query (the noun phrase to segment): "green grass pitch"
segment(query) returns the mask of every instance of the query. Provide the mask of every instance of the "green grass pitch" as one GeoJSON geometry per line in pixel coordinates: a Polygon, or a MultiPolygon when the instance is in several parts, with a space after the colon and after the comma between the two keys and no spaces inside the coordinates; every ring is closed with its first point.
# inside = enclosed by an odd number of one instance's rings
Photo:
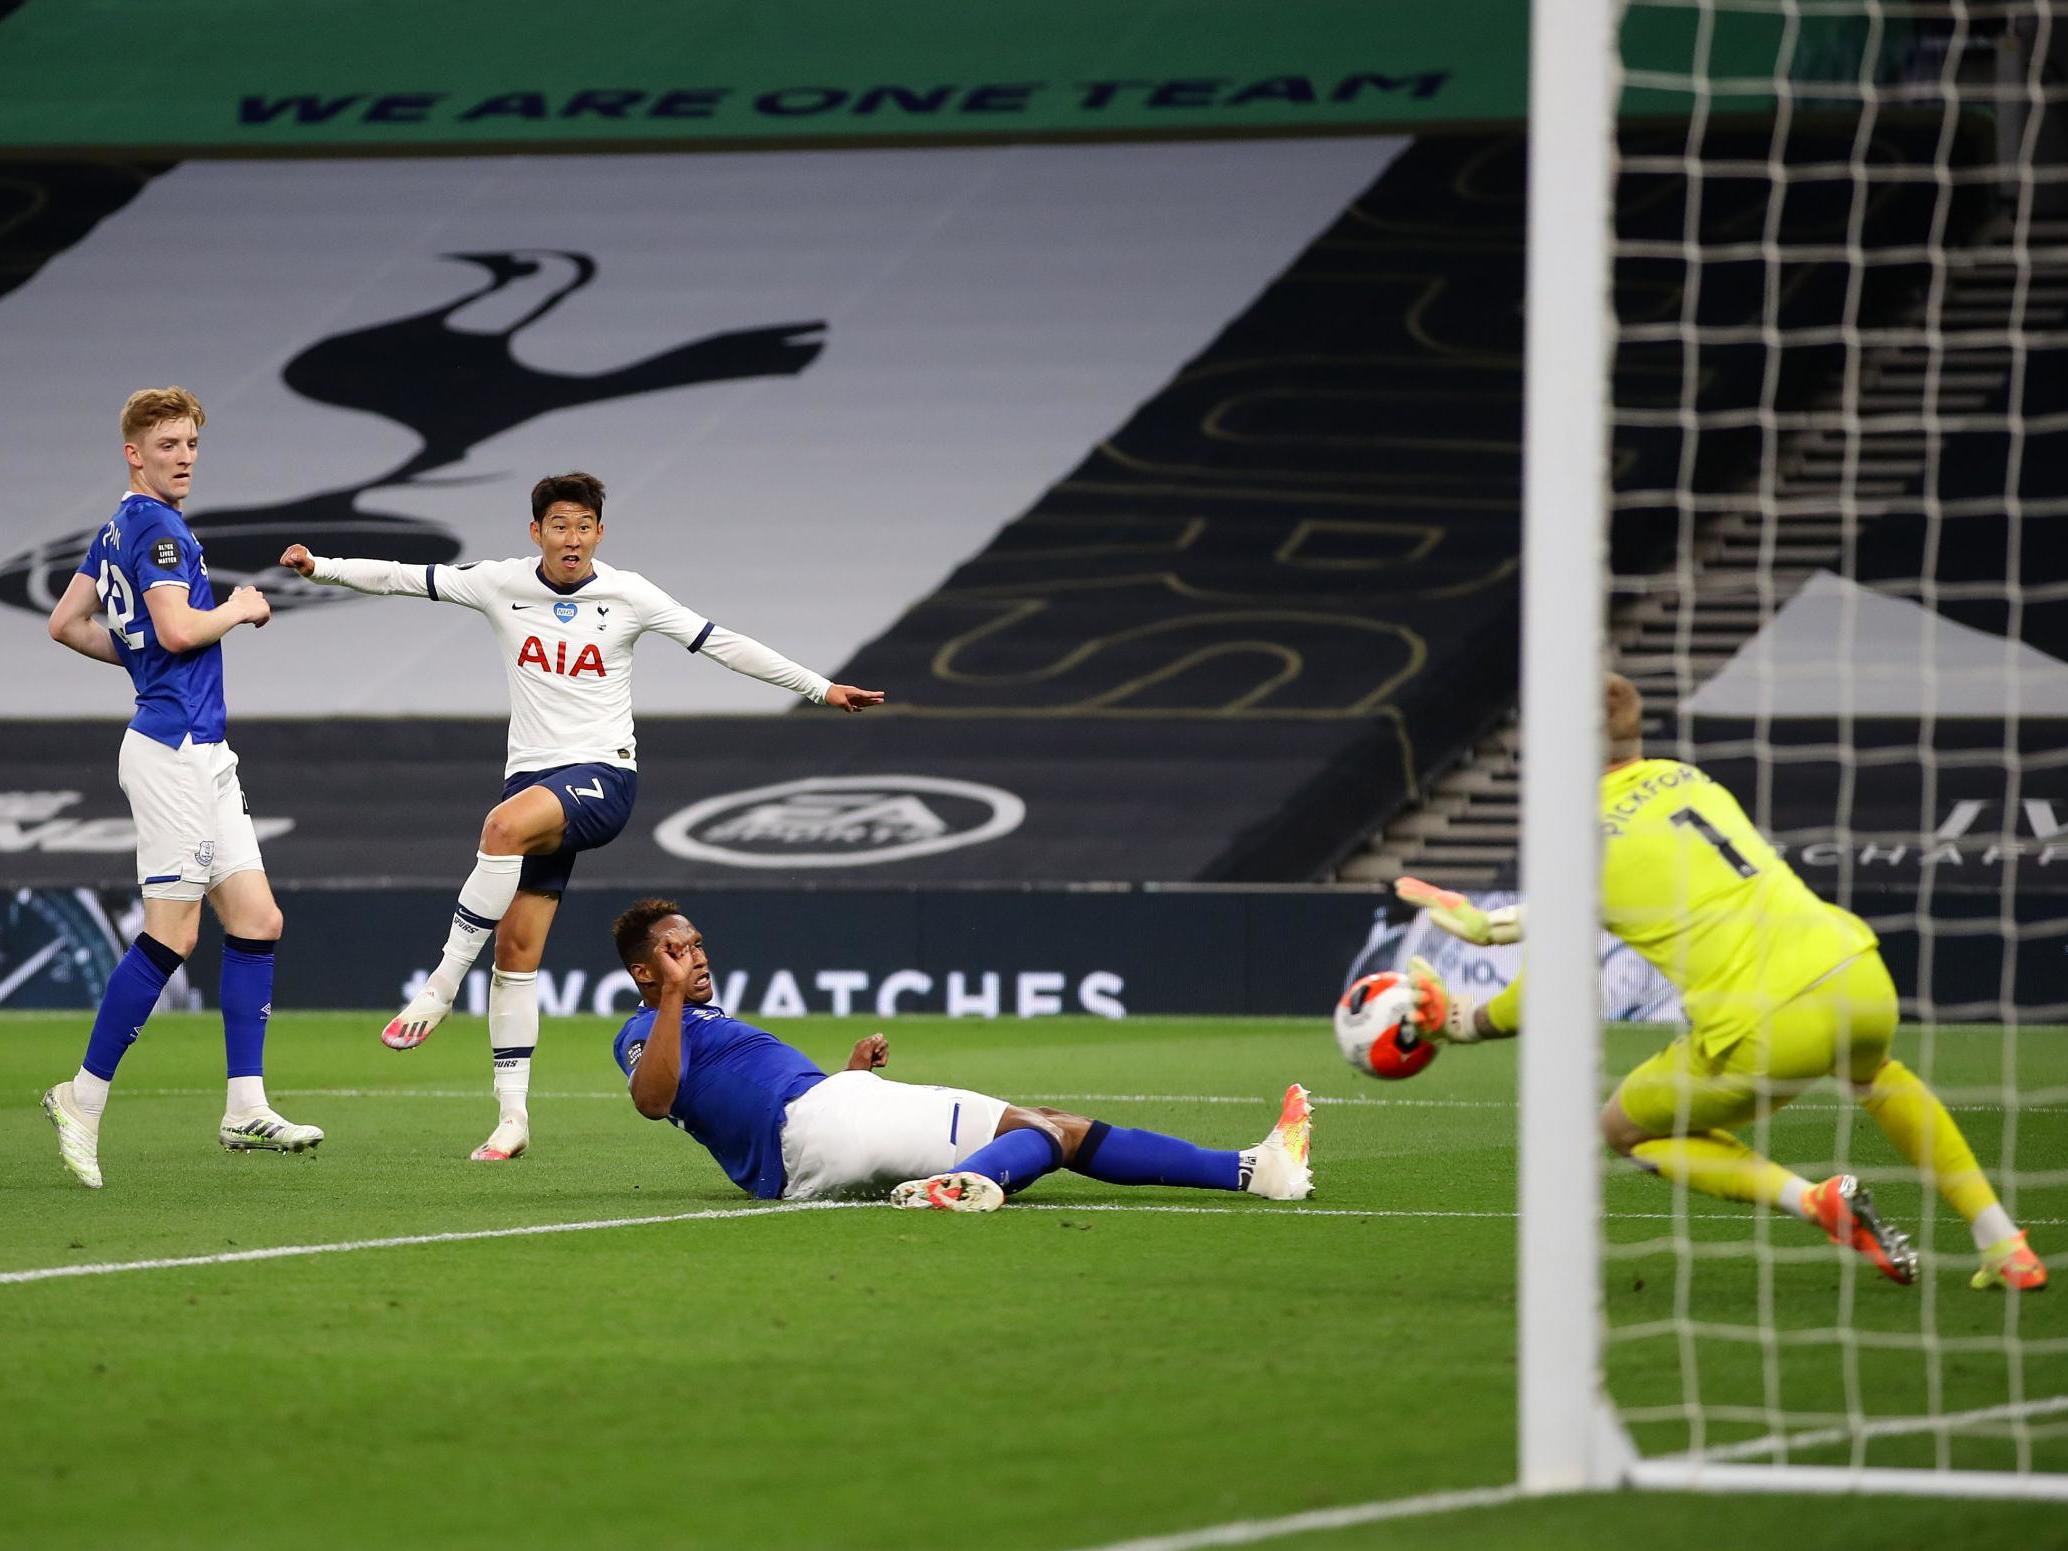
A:
{"type": "MultiPolygon", "coordinates": [[[[103,1133],[106,1190],[88,1194],[63,1174],[35,1095],[77,1065],[83,1016],[0,1017],[0,1271],[707,1212],[669,1222],[0,1284],[0,1546],[186,1546],[250,1537],[308,1546],[976,1547],[1051,1551],[1512,1480],[1514,1449],[1514,1048],[1451,1052],[1412,1084],[1377,1085],[1348,1071],[1318,1020],[904,1021],[892,1026],[892,1077],[953,1083],[1234,1147],[1261,1137],[1291,1079],[1315,1091],[1317,1199],[1300,1207],[1192,1191],[1124,1190],[1057,1175],[991,1218],[851,1209],[758,1215],[692,1141],[630,1109],[599,1018],[551,1021],[534,1074],[534,1154],[501,1168],[464,1161],[493,1122],[482,1021],[457,1017],[418,1052],[386,1052],[373,1015],[282,1014],[271,1032],[271,1089],[282,1110],[330,1132],[317,1156],[225,1155],[212,1140],[221,1097],[220,1025],[204,1016],[158,1018],[126,1062],[103,1133]]],[[[1926,1285],[1907,1290],[1853,1273],[1798,1225],[1696,1200],[1685,1208],[1697,1258],[1675,1255],[1673,1192],[1631,1171],[1610,1172],[1608,1313],[1618,1332],[1688,1314],[1703,1334],[1614,1341],[1610,1380],[1648,1452],[1687,1447],[1682,1358],[1696,1362],[1705,1401],[1736,1408],[1706,1434],[1711,1445],[1768,1433],[1765,1409],[1890,1415],[2068,1395],[2068,1286],[2016,1301],[1966,1290],[1967,1235],[1944,1209],[1930,1221],[1926,1285]],[[1999,1341],[2013,1319],[2025,1352],[2013,1375],[1999,1341]],[[1740,1340],[1766,1306],[1777,1340],[1740,1340]]],[[[1792,1548],[2062,1543],[2060,1506],[1617,1494],[1300,1535],[1285,1546],[1573,1547],[1772,1535],[1792,1548]]],[[[2040,1177],[2015,1202],[2060,1273],[2068,1228],[2068,1032],[2026,1030],[2017,1043],[2017,1158],[2040,1177]]],[[[1964,1097],[1958,1116],[1986,1165],[2000,1155],[2006,1043],[1998,1031],[1905,1032],[1897,1052],[1964,1097]]],[[[2068,1470],[2068,1414],[1944,1443],[1960,1465],[2068,1470]]],[[[1773,1152],[1805,1169],[1834,1156],[1840,1108],[1823,1088],[1773,1123],[1773,1152]]],[[[1849,1151],[1900,1223],[1924,1229],[1921,1193],[1862,1116],[1849,1151]]],[[[781,1031],[834,1066],[867,1023],[816,1018],[781,1031]]],[[[1876,1440],[1871,1463],[1930,1464],[1941,1440],[1913,1432],[1876,1440]]],[[[1656,1031],[1614,1031],[1608,1060],[1620,1072],[1657,1046],[1656,1031]]],[[[1794,1457],[1842,1464],[1829,1445],[1794,1457]]]]}

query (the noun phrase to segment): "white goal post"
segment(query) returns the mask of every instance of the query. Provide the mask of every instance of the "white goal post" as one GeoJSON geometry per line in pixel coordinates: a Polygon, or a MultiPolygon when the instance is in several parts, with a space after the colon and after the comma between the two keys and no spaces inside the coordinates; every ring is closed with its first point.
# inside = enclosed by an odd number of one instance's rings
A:
{"type": "MultiPolygon", "coordinates": [[[[2028,1373],[2013,1354],[2011,1405],[1942,1413],[1935,1387],[1918,1433],[1938,1432],[1938,1466],[1865,1464],[1865,1441],[1901,1431],[1855,1409],[1838,1426],[1789,1432],[1771,1463],[1757,1445],[1703,1447],[1643,1458],[1609,1393],[1603,1153],[1595,1118],[1602,1100],[1603,1043],[1598,976],[1599,842],[1596,814],[1601,765],[1602,671],[1609,661],[1608,565],[1617,316],[1613,297],[1618,104],[1626,77],[1619,42],[1629,0],[1533,0],[1530,78],[1521,693],[1522,791],[1521,887],[1532,907],[1519,1060],[1518,1481],[1526,1494],[1627,1487],[1723,1492],[1847,1492],[2068,1499],[2068,1474],[2028,1468],[2032,1423],[2043,1418],[2057,1440],[2068,1402],[2060,1377],[2068,1342],[2033,1340],[2051,1365],[2028,1373]],[[1946,1440],[1960,1427],[2016,1426],[2019,1469],[1953,1469],[1946,1440]],[[1788,1454],[1851,1442],[1854,1464],[1792,1464],[1788,1454]]],[[[2032,200],[2035,109],[2048,100],[2038,58],[1996,74],[1998,164],[2025,175],[2016,240],[2025,241],[2032,200]]],[[[1857,0],[1870,40],[1879,38],[1884,16],[2038,13],[2042,41],[2051,0],[1951,0],[1932,8],[1905,0],[1857,0]]],[[[1837,13],[1840,0],[1675,0],[1704,38],[1722,12],[1774,16],[1792,40],[1804,15],[1837,13]]],[[[1687,91],[1699,117],[1711,106],[1701,43],[1688,73],[1638,83],[1687,91]]],[[[2010,1345],[2044,1333],[2036,1320],[2005,1320],[1999,1338],[2010,1345]]],[[[1937,1361],[1930,1288],[1925,1295],[1918,1347],[1937,1361]]],[[[1878,88],[1863,70],[1857,82],[1838,81],[1831,94],[1870,100],[1878,88]]],[[[1789,59],[1772,65],[1777,113],[1787,113],[1789,59]]],[[[1835,1323],[1851,1319],[1850,1280],[1835,1323]]],[[[1684,396],[1681,418],[1692,429],[1696,406],[1684,396]]],[[[1760,405],[1771,439],[1772,390],[1760,405]]],[[[1957,62],[1948,62],[1942,86],[1952,91],[1957,62]]],[[[1844,411],[1855,410],[1852,362],[1844,411]]],[[[1864,267],[1855,228],[1850,261],[1864,267]]],[[[2055,1250],[2068,1229],[2045,1229],[2055,1250]]],[[[1780,1261],[1762,1237],[1757,1254],[1780,1261]]],[[[1845,512],[1849,545],[1858,513],[1845,512]]]]}

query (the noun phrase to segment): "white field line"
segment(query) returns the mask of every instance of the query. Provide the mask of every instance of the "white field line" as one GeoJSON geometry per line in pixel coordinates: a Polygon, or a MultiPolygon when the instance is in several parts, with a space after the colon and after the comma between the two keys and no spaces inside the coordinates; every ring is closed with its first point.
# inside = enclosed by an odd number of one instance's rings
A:
{"type": "Polygon", "coordinates": [[[1453,1491],[1297,1513],[1273,1519],[1237,1521],[1190,1530],[1109,1543],[1086,1551],[1200,1551],[1204,1548],[1245,1545],[1296,1535],[1321,1532],[1392,1520],[1415,1518],[1475,1508],[1500,1506],[1522,1498],[1521,1486],[1512,1484],[1453,1491]]]}
{"type": "Polygon", "coordinates": [[[100,1262],[0,1272],[0,1285],[141,1271],[218,1265],[306,1256],[636,1227],[694,1221],[728,1220],[852,1208],[876,1203],[822,1202],[792,1202],[772,1206],[711,1209],[682,1213],[604,1219],[310,1244],[277,1246],[200,1255],[155,1258],[122,1262],[100,1262]]]}
{"type": "MultiPolygon", "coordinates": [[[[731,1220],[829,1210],[889,1209],[887,1201],[808,1201],[684,1212],[258,1248],[208,1254],[78,1264],[0,1271],[0,1285],[143,1271],[221,1265],[325,1254],[346,1253],[693,1222],[731,1220]]],[[[1112,1213],[1167,1215],[1260,1215],[1306,1219],[1515,1220],[1513,1210],[1381,1209],[1286,1206],[1275,1210],[1246,1205],[1104,1202],[1019,1202],[1010,1211],[1081,1214],[1112,1213]]],[[[1618,1220],[1674,1221],[1678,1214],[1667,1212],[1620,1212],[1609,1214],[1618,1220]]],[[[2068,1219],[2031,1219],[2030,1224],[2057,1226],[2068,1219]]]]}
{"type": "MultiPolygon", "coordinates": [[[[1025,1101],[1088,1103],[1150,1103],[1253,1106],[1268,1110],[1274,1101],[1260,1094],[1028,1093],[1018,1096],[1025,1101]]],[[[330,1088],[276,1087],[269,1091],[277,1097],[356,1099],[399,1098],[432,1099],[476,1099],[490,1096],[488,1088],[456,1088],[391,1087],[387,1088],[334,1087],[330,1088]]],[[[1361,1096],[1339,1097],[1309,1095],[1316,1107],[1345,1107],[1492,1110],[1513,1111],[1517,1106],[1514,1100],[1491,1100],[1361,1096]]],[[[124,1097],[150,1098],[215,1096],[223,1091],[220,1087],[121,1088],[124,1097]]],[[[548,1100],[626,1100],[624,1089],[535,1091],[529,1097],[548,1100]]],[[[1829,1100],[1805,1099],[1786,1106],[1789,1113],[1834,1112],[1842,1106],[1829,1100]]],[[[1946,1107],[1955,1112],[1997,1113],[2007,1108],[1999,1103],[1954,1102],[1946,1107]]],[[[2016,1106],[2021,1115],[2068,1111],[2068,1104],[2036,1103],[2016,1106]]]]}
{"type": "Polygon", "coordinates": [[[1674,1459],[1716,1463],[1745,1460],[1781,1452],[1806,1450],[1865,1439],[1916,1435],[1988,1423],[2019,1421],[2068,1411],[2068,1396],[2055,1396],[2029,1401],[2008,1403],[1935,1416],[1881,1418],[1864,1422],[1857,1428],[1833,1427],[1787,1434],[1777,1433],[1732,1444],[1669,1456],[1674,1459]]]}

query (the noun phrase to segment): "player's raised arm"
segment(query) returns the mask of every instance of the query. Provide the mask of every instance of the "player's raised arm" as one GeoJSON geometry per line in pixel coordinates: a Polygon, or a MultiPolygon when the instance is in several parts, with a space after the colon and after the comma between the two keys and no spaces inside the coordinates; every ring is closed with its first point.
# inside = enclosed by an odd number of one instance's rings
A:
{"type": "Polygon", "coordinates": [[[884,703],[885,693],[833,682],[787,658],[754,638],[720,627],[643,578],[627,578],[636,583],[641,595],[642,629],[661,633],[731,670],[789,690],[809,700],[851,713],[884,703]]]}
{"type": "Polygon", "coordinates": [[[653,954],[651,963],[661,987],[655,1017],[645,1045],[631,1074],[630,1093],[642,1117],[663,1120],[670,1113],[681,1078],[681,1059],[683,1004],[691,969],[687,957],[676,958],[665,945],[653,954]]]}
{"type": "Polygon", "coordinates": [[[76,572],[50,615],[48,628],[52,639],[91,659],[116,666],[123,665],[109,630],[94,617],[99,607],[98,594],[93,579],[83,572],[76,572]]]}
{"type": "Polygon", "coordinates": [[[1505,945],[1521,941],[1523,933],[1523,906],[1518,904],[1484,912],[1466,896],[1404,875],[1394,881],[1395,894],[1406,903],[1428,913],[1433,922],[1449,934],[1478,946],[1505,945]]]}
{"type": "Polygon", "coordinates": [[[421,565],[381,560],[318,556],[298,542],[285,550],[278,563],[319,584],[342,586],[368,595],[417,597],[479,609],[487,591],[468,575],[472,566],[421,565]]]}

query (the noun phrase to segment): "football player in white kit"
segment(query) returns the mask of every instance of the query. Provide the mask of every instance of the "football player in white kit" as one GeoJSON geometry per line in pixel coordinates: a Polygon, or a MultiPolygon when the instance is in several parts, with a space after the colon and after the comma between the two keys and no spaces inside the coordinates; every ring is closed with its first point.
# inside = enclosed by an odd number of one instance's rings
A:
{"type": "Polygon", "coordinates": [[[371,594],[413,596],[475,609],[485,615],[504,655],[512,709],[503,800],[489,812],[481,832],[476,866],[461,889],[441,963],[380,1036],[393,1049],[419,1045],[445,1017],[489,933],[497,939],[487,1012],[500,1121],[471,1159],[502,1162],[526,1152],[530,1139],[526,1099],[538,1028],[536,976],[549,930],[578,852],[608,844],[628,822],[637,785],[631,683],[634,644],[644,632],[658,631],[696,653],[820,703],[853,713],[883,702],[884,694],[831,682],[752,639],[718,627],[641,576],[595,560],[603,534],[604,485],[591,474],[572,472],[541,479],[533,490],[530,535],[539,555],[454,566],[321,557],[296,543],[280,559],[306,578],[371,594]]]}
{"type": "Polygon", "coordinates": [[[122,741],[118,769],[137,833],[137,873],[143,901],[144,927],[108,980],[77,1076],[46,1091],[42,1106],[57,1131],[61,1160],[83,1185],[100,1189],[99,1129],[117,1066],[140,1034],[169,978],[195,950],[202,898],[212,904],[224,928],[220,988],[229,1083],[218,1140],[228,1150],[308,1151],[324,1141],[320,1128],[288,1122],[269,1106],[263,1084],[263,1056],[282,918],[266,877],[234,753],[226,740],[221,640],[239,624],[265,625],[271,609],[257,588],[238,587],[218,605],[199,542],[183,518],[205,413],[192,393],[178,386],[136,391],[124,404],[120,424],[130,489],[101,529],[49,618],[52,639],[90,658],[128,670],[137,707],[122,741]]]}

